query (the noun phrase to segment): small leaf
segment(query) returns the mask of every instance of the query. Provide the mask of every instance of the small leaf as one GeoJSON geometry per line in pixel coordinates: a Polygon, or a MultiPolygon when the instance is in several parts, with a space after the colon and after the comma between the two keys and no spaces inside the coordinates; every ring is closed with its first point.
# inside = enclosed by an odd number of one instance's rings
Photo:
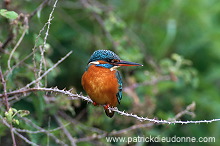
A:
{"type": "Polygon", "coordinates": [[[15,119],[13,119],[13,123],[14,123],[18,125],[19,125],[20,121],[19,123],[19,120],[15,119]]]}
{"type": "Polygon", "coordinates": [[[176,61],[182,61],[182,57],[178,54],[174,54],[176,53],[172,54],[172,59],[176,61]]]}
{"type": "Polygon", "coordinates": [[[9,112],[6,111],[5,114],[6,119],[7,118],[11,117],[9,113],[9,112]]]}
{"type": "Polygon", "coordinates": [[[0,9],[0,14],[1,14],[7,11],[6,9],[0,9]]]}
{"type": "Polygon", "coordinates": [[[8,110],[8,113],[11,117],[13,114],[13,108],[11,108],[8,110]]]}
{"type": "Polygon", "coordinates": [[[13,111],[12,113],[10,112],[13,110],[10,110],[11,108],[8,110],[10,111],[6,111],[5,113],[5,117],[6,119],[10,124],[12,121],[13,116],[12,118],[13,111]]]}
{"type": "Polygon", "coordinates": [[[15,19],[19,16],[18,15],[16,12],[12,11],[8,11],[5,9],[0,9],[0,15],[1,15],[6,18],[11,19],[15,19]]]}
{"type": "Polygon", "coordinates": [[[21,117],[23,117],[29,115],[31,113],[27,110],[20,110],[18,111],[21,117]]]}
{"type": "Polygon", "coordinates": [[[9,108],[15,113],[17,113],[17,109],[13,108],[9,108]]]}

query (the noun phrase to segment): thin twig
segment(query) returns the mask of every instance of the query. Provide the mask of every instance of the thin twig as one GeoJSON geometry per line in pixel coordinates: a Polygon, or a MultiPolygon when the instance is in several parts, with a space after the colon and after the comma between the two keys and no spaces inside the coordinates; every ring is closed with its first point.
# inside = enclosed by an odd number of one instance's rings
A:
{"type": "MultiPolygon", "coordinates": [[[[40,146],[35,143],[29,140],[18,132],[17,132],[15,128],[13,129],[13,133],[17,134],[16,135],[22,139],[27,143],[34,146],[40,146]]],[[[0,114],[0,119],[1,119],[3,124],[7,126],[9,128],[10,128],[10,124],[5,120],[4,119],[0,114]]]]}
{"type": "MultiPolygon", "coordinates": [[[[50,28],[52,19],[53,19],[53,13],[56,7],[56,5],[58,1],[59,0],[56,0],[54,4],[51,12],[48,19],[47,24],[48,24],[47,27],[45,35],[43,44],[42,49],[40,46],[41,55],[40,66],[38,74],[38,77],[42,76],[41,75],[43,63],[45,66],[45,57],[44,59],[45,48],[47,40],[49,33],[50,28]]],[[[40,80],[37,82],[36,82],[38,87],[39,87],[39,83],[38,83],[40,80]]]]}
{"type": "Polygon", "coordinates": [[[17,48],[20,44],[24,37],[26,32],[27,32],[28,28],[28,17],[26,16],[24,16],[24,28],[21,36],[13,49],[10,54],[8,61],[8,68],[10,72],[11,70],[10,62],[13,55],[17,48]]]}
{"type": "Polygon", "coordinates": [[[37,74],[36,69],[37,71],[37,64],[35,60],[35,56],[36,56],[35,52],[39,49],[40,49],[40,45],[36,50],[37,44],[37,43],[42,33],[48,24],[48,23],[47,21],[39,32],[38,36],[36,38],[34,46],[32,49],[32,53],[28,55],[28,58],[33,55],[32,59],[34,67],[34,74],[36,78],[38,77],[37,74]]]}
{"type": "Polygon", "coordinates": [[[98,134],[100,135],[94,134],[92,136],[88,136],[83,138],[78,138],[76,141],[76,143],[90,141],[95,139],[99,139],[103,138],[107,136],[112,136],[119,135],[121,134],[130,132],[130,131],[142,128],[152,127],[154,124],[152,123],[148,123],[146,124],[142,124],[134,125],[130,127],[117,131],[114,130],[111,132],[110,133],[106,132],[103,134],[98,134]]]}
{"type": "Polygon", "coordinates": [[[56,67],[68,57],[72,52],[71,50],[68,54],[67,54],[62,58],[55,64],[45,72],[43,73],[45,74],[43,74],[35,80],[25,86],[26,87],[21,88],[22,91],[24,88],[27,88],[39,81],[44,77],[51,71],[56,67]]]}
{"type": "Polygon", "coordinates": [[[28,124],[29,124],[34,128],[35,128],[40,131],[42,131],[46,134],[53,139],[54,139],[54,141],[58,144],[60,144],[64,146],[66,146],[68,145],[61,140],[57,138],[54,134],[50,133],[50,131],[44,129],[35,124],[30,120],[28,118],[22,117],[19,116],[19,118],[23,120],[28,124]]]}
{"type": "MultiPolygon", "coordinates": [[[[38,36],[36,37],[34,47],[32,49],[33,51],[28,55],[16,64],[11,68],[11,71],[16,67],[22,63],[26,60],[33,55],[35,55],[35,54],[38,49],[36,49],[37,43],[41,35],[45,28],[48,24],[48,23],[49,22],[45,23],[41,30],[39,32],[38,36]]],[[[34,11],[31,15],[27,15],[28,17],[29,18],[33,16],[37,11],[37,10],[40,10],[38,8],[44,7],[42,6],[47,3],[48,0],[46,0],[42,3],[43,4],[39,6],[36,10],[36,11],[34,11]]],[[[34,62],[34,67],[36,67],[36,65],[35,61],[32,62],[34,62]]],[[[34,60],[35,56],[34,58],[33,56],[33,60],[34,60]]],[[[5,73],[8,74],[8,72],[5,73]]]]}
{"type": "Polygon", "coordinates": [[[141,86],[145,86],[156,85],[158,83],[163,81],[167,81],[171,80],[170,76],[168,75],[163,75],[165,76],[153,77],[152,76],[151,80],[140,83],[136,83],[126,87],[124,87],[124,91],[126,92],[130,89],[134,89],[140,87],[141,86]]]}
{"type": "MultiPolygon", "coordinates": [[[[56,87],[54,88],[45,88],[40,87],[36,88],[27,88],[26,90],[26,88],[13,91],[9,92],[7,92],[8,97],[9,96],[19,94],[25,94],[31,92],[38,91],[53,92],[63,94],[71,97],[74,98],[82,99],[89,102],[91,102],[93,101],[89,98],[80,94],[74,94],[70,92],[72,91],[61,90],[56,87]]],[[[0,97],[3,97],[3,94],[0,94],[0,97]]]]}
{"type": "Polygon", "coordinates": [[[186,107],[186,109],[178,113],[174,118],[170,118],[169,120],[171,121],[176,120],[183,116],[183,115],[187,115],[186,114],[193,116],[191,117],[195,117],[195,116],[194,112],[190,112],[194,110],[196,105],[195,102],[192,102],[191,104],[186,107]]]}
{"type": "Polygon", "coordinates": [[[172,121],[162,120],[152,119],[145,117],[139,116],[135,114],[129,113],[124,112],[126,111],[121,111],[116,108],[109,108],[109,109],[118,113],[123,116],[132,117],[142,122],[145,121],[147,121],[155,123],[170,124],[195,124],[206,123],[210,123],[218,121],[220,121],[220,119],[205,120],[193,121],[172,121]]]}
{"type": "Polygon", "coordinates": [[[49,133],[62,129],[62,128],[67,126],[71,123],[66,123],[68,124],[63,125],[60,127],[54,128],[56,129],[48,130],[43,130],[45,129],[41,130],[33,131],[25,129],[14,128],[16,131],[24,133],[32,134],[36,134],[49,132],[49,133]]]}
{"type": "Polygon", "coordinates": [[[9,32],[7,40],[0,46],[1,51],[0,49],[0,51],[5,52],[5,50],[4,50],[11,41],[13,40],[14,36],[14,35],[11,30],[12,29],[11,27],[9,31],[11,32],[9,32]]]}
{"type": "MultiPolygon", "coordinates": [[[[111,34],[106,28],[104,22],[104,21],[99,14],[93,11],[92,13],[91,11],[91,13],[101,27],[104,32],[104,33],[106,37],[112,44],[113,49],[116,50],[117,46],[116,44],[117,44],[114,40],[111,34]]],[[[89,4],[88,0],[81,0],[82,5],[86,8],[90,7],[91,4],[89,4]]]]}
{"type": "MultiPolygon", "coordinates": [[[[31,14],[27,15],[28,19],[31,19],[35,14],[36,16],[36,13],[43,9],[47,4],[48,4],[49,0],[44,0],[31,14]]],[[[13,32],[12,31],[11,29],[7,39],[2,45],[1,47],[0,45],[0,51],[5,51],[2,49],[6,48],[7,45],[13,40],[14,36],[13,32]]],[[[3,4],[6,9],[10,9],[6,7],[8,7],[8,6],[11,2],[11,0],[5,0],[3,4]]]]}
{"type": "MultiPolygon", "coordinates": [[[[10,107],[8,100],[7,89],[6,83],[4,79],[4,77],[0,66],[0,76],[2,83],[4,92],[3,90],[3,96],[4,98],[7,111],[9,111],[10,107]]],[[[10,130],[13,143],[13,146],[16,146],[16,142],[14,134],[14,132],[13,128],[12,123],[8,124],[10,125],[10,130]]]]}
{"type": "MultiPolygon", "coordinates": [[[[7,20],[7,22],[9,26],[10,27],[8,31],[9,31],[8,36],[6,40],[2,45],[0,43],[0,52],[4,52],[5,54],[6,50],[3,50],[6,48],[9,43],[10,45],[10,43],[14,38],[15,34],[14,36],[12,25],[11,25],[9,20],[7,20]]],[[[10,8],[11,0],[4,0],[3,4],[2,4],[4,9],[10,10],[10,8]]]]}
{"type": "Polygon", "coordinates": [[[73,118],[64,112],[62,111],[58,111],[58,114],[64,119],[72,123],[74,126],[74,127],[78,126],[76,127],[81,127],[82,129],[89,130],[92,132],[96,133],[101,134],[105,133],[105,131],[95,127],[90,127],[86,125],[85,125],[79,121],[78,121],[74,118],[73,118]]]}
{"type": "Polygon", "coordinates": [[[60,127],[62,127],[62,129],[64,133],[67,137],[69,140],[71,144],[71,146],[76,146],[75,140],[69,132],[63,125],[63,124],[59,118],[58,116],[54,115],[54,116],[60,127]]]}
{"type": "MultiPolygon", "coordinates": [[[[47,26],[47,23],[46,23],[41,30],[40,30],[38,35],[35,40],[35,44],[32,50],[33,50],[30,54],[25,57],[20,61],[13,66],[11,67],[11,73],[14,69],[15,68],[18,66],[33,55],[35,54],[38,49],[36,49],[37,44],[39,37],[40,39],[41,34],[46,26],[47,26]]],[[[4,75],[7,76],[7,75],[10,71],[6,71],[4,75]]],[[[35,68],[35,65],[34,66],[35,68]]]]}
{"type": "Polygon", "coordinates": [[[3,89],[3,94],[2,94],[4,98],[5,105],[7,110],[8,111],[10,107],[8,100],[7,89],[6,83],[2,72],[1,65],[0,67],[0,78],[2,83],[3,89]]]}
{"type": "Polygon", "coordinates": [[[35,14],[36,16],[36,13],[40,11],[48,4],[49,0],[44,0],[33,12],[29,15],[29,19],[31,19],[35,14]]]}

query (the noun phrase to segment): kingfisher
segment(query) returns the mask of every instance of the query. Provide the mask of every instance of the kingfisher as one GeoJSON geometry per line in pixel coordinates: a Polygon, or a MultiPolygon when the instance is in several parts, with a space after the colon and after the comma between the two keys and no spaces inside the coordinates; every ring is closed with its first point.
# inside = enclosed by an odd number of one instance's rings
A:
{"type": "Polygon", "coordinates": [[[105,112],[108,117],[112,118],[114,114],[115,113],[108,108],[110,107],[116,107],[120,102],[122,98],[122,78],[119,71],[115,69],[121,66],[144,66],[142,65],[137,63],[125,61],[120,59],[118,55],[116,55],[113,51],[107,50],[96,50],[91,56],[88,62],[88,64],[84,73],[82,76],[81,82],[84,89],[89,96],[93,102],[93,105],[102,105],[104,108],[105,112]]]}

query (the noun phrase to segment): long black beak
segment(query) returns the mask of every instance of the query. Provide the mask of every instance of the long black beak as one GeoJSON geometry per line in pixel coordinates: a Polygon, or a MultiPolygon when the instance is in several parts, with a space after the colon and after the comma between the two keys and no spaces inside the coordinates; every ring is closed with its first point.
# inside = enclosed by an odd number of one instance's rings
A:
{"type": "Polygon", "coordinates": [[[132,62],[121,60],[118,62],[114,63],[115,65],[120,66],[144,66],[141,64],[132,62]]]}

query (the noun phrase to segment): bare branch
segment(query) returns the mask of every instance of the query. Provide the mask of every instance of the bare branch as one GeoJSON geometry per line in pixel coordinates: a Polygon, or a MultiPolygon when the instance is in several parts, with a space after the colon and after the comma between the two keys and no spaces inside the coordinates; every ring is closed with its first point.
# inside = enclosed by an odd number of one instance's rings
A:
{"type": "Polygon", "coordinates": [[[140,83],[136,83],[126,87],[124,87],[124,91],[127,92],[131,89],[133,89],[137,88],[141,86],[145,86],[156,85],[158,83],[163,81],[167,81],[171,80],[170,76],[168,75],[163,75],[165,76],[153,77],[152,76],[151,80],[140,83]]]}
{"type": "MultiPolygon", "coordinates": [[[[15,128],[12,129],[13,133],[14,133],[19,137],[22,139],[27,143],[34,146],[40,146],[38,145],[37,144],[32,142],[25,137],[19,133],[17,132],[15,128]]],[[[7,126],[9,128],[10,128],[10,124],[5,120],[4,119],[0,114],[0,119],[1,119],[3,124],[7,126]]]]}
{"type": "MultiPolygon", "coordinates": [[[[36,49],[36,45],[39,38],[44,29],[47,25],[47,22],[40,31],[37,37],[36,36],[35,44],[32,50],[33,50],[30,54],[25,57],[20,61],[13,66],[11,67],[11,71],[10,71],[9,70],[4,73],[5,76],[10,72],[12,72],[14,69],[15,68],[19,66],[21,64],[26,60],[36,53],[36,51],[39,49],[36,49]]],[[[36,63],[34,61],[32,62],[36,63]]],[[[36,66],[35,64],[33,65],[36,66]]]]}
{"type": "MultiPolygon", "coordinates": [[[[139,116],[131,113],[127,113],[124,111],[119,111],[117,107],[113,108],[110,107],[109,109],[116,112],[121,115],[129,117],[132,117],[142,122],[145,121],[153,122],[154,123],[171,124],[193,124],[206,123],[210,123],[218,121],[220,121],[220,119],[205,120],[195,121],[179,121],[173,120],[175,121],[162,120],[152,119],[145,117],[139,116]]],[[[26,89],[18,90],[6,93],[8,96],[18,94],[26,94],[28,92],[38,91],[53,92],[57,93],[64,94],[73,98],[74,99],[82,99],[88,102],[92,102],[90,103],[94,102],[89,98],[80,94],[74,94],[69,91],[63,90],[61,90],[57,88],[28,88],[30,89],[26,89]]],[[[1,97],[4,95],[0,94],[0,98],[1,97]]]]}
{"type": "MultiPolygon", "coordinates": [[[[0,66],[0,77],[2,82],[3,88],[4,91],[2,92],[4,92],[3,95],[4,98],[7,111],[9,111],[10,107],[8,100],[7,90],[6,83],[4,79],[4,77],[0,66]]],[[[13,146],[16,146],[16,142],[14,134],[14,132],[13,127],[11,122],[9,125],[12,139],[13,143],[13,146]]]]}
{"type": "Polygon", "coordinates": [[[168,120],[172,121],[176,120],[183,116],[183,115],[187,115],[186,114],[193,116],[191,117],[195,117],[195,114],[192,112],[190,111],[194,111],[196,105],[195,102],[192,102],[191,104],[186,107],[186,109],[178,113],[174,118],[171,118],[168,120]]]}
{"type": "Polygon", "coordinates": [[[66,113],[62,111],[58,111],[58,113],[61,117],[70,122],[75,126],[78,126],[82,128],[83,129],[88,130],[95,133],[101,134],[105,133],[105,131],[95,127],[90,127],[86,125],[85,125],[79,121],[78,121],[75,119],[66,114],[66,113]]]}
{"type": "Polygon", "coordinates": [[[98,135],[94,134],[91,136],[86,137],[77,139],[76,141],[77,143],[80,142],[90,141],[95,139],[99,139],[103,138],[107,136],[113,136],[125,133],[129,133],[127,132],[137,129],[151,127],[155,124],[152,123],[149,123],[145,124],[140,124],[134,125],[130,127],[117,131],[114,130],[111,132],[110,133],[106,132],[104,134],[100,134],[98,135]]]}
{"type": "Polygon", "coordinates": [[[29,26],[28,25],[28,17],[26,16],[24,16],[24,28],[22,34],[20,38],[11,52],[8,60],[8,68],[10,72],[11,70],[11,66],[10,65],[11,59],[18,46],[19,46],[24,37],[26,32],[27,32],[29,26]]]}
{"type": "Polygon", "coordinates": [[[62,122],[61,121],[58,116],[54,115],[56,116],[54,116],[59,125],[61,126],[64,133],[67,137],[69,140],[71,144],[71,146],[76,146],[75,140],[71,135],[68,130],[64,127],[62,122]]]}
{"type": "MultiPolygon", "coordinates": [[[[117,44],[114,40],[111,34],[106,28],[104,24],[104,21],[99,14],[95,12],[91,12],[92,15],[96,20],[101,27],[104,32],[104,33],[106,37],[112,44],[113,49],[116,50],[117,46],[116,44],[117,44]]],[[[87,1],[89,0],[82,0],[80,1],[85,8],[91,7],[90,6],[91,4],[87,1]]]]}
{"type": "Polygon", "coordinates": [[[142,122],[145,121],[147,121],[155,123],[170,124],[195,124],[206,123],[210,123],[218,121],[220,121],[220,119],[205,120],[195,121],[172,121],[162,120],[152,119],[145,117],[141,117],[137,115],[131,113],[127,113],[123,111],[121,111],[116,108],[109,108],[109,109],[114,111],[120,114],[121,115],[125,116],[132,117],[142,122]]]}
{"type": "Polygon", "coordinates": [[[8,100],[7,90],[6,83],[2,72],[1,65],[0,68],[0,77],[3,88],[3,94],[2,95],[4,96],[1,96],[5,98],[4,99],[7,111],[9,110],[10,106],[8,100]]]}
{"type": "Polygon", "coordinates": [[[48,130],[43,130],[45,129],[41,130],[33,131],[25,129],[14,128],[16,131],[26,133],[32,134],[45,133],[49,132],[49,133],[62,129],[64,127],[68,126],[70,123],[63,125],[60,127],[54,128],[56,129],[48,130]]]}
{"type": "Polygon", "coordinates": [[[29,124],[33,127],[40,131],[44,132],[45,133],[50,137],[53,139],[54,139],[54,141],[58,144],[60,144],[66,146],[68,145],[61,140],[57,138],[54,134],[50,133],[50,131],[44,129],[35,124],[30,120],[24,117],[20,117],[19,115],[19,118],[23,120],[28,124],[29,124]]]}
{"type": "Polygon", "coordinates": [[[45,72],[43,73],[45,74],[43,74],[35,80],[25,86],[26,87],[21,88],[22,91],[24,88],[27,88],[36,83],[42,79],[44,77],[51,71],[56,67],[68,57],[72,52],[71,50],[68,54],[67,54],[62,58],[55,64],[45,72]]]}
{"type": "MultiPolygon", "coordinates": [[[[54,4],[51,12],[50,13],[47,23],[47,27],[45,35],[44,40],[42,47],[40,47],[41,55],[40,66],[38,74],[38,79],[41,75],[43,63],[45,66],[45,60],[44,55],[45,51],[45,47],[49,33],[50,28],[51,24],[51,22],[53,18],[52,15],[53,17],[53,13],[56,7],[56,5],[58,1],[59,0],[56,0],[54,4]]],[[[39,86],[39,83],[37,82],[41,81],[39,79],[36,83],[38,84],[36,85],[39,86]]]]}
{"type": "Polygon", "coordinates": [[[40,11],[48,4],[49,0],[44,0],[33,12],[29,15],[29,19],[31,19],[35,14],[36,16],[36,13],[40,11]]]}

